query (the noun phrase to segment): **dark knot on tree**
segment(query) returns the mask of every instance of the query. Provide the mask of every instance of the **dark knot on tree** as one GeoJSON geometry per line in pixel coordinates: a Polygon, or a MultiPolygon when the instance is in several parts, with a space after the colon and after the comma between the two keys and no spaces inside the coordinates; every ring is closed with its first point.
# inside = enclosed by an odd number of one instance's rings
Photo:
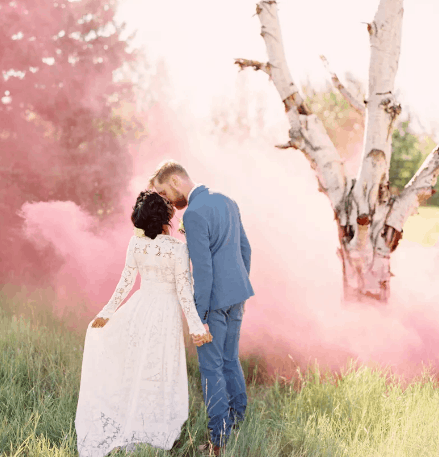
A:
{"type": "Polygon", "coordinates": [[[398,245],[403,235],[403,230],[399,231],[392,227],[385,224],[385,225],[382,231],[381,235],[385,240],[386,244],[389,248],[391,253],[394,252],[398,245]]]}
{"type": "Polygon", "coordinates": [[[357,223],[360,225],[365,226],[370,224],[370,219],[368,214],[362,214],[357,217],[357,223]]]}

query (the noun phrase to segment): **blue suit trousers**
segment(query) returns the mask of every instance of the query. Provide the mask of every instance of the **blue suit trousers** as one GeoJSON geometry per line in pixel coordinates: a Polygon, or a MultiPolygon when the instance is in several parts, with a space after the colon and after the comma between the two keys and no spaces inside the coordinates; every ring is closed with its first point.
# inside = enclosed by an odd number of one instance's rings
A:
{"type": "Polygon", "coordinates": [[[213,341],[197,348],[203,395],[209,418],[208,428],[210,429],[211,441],[218,446],[224,445],[231,433],[232,425],[236,422],[243,420],[247,404],[247,398],[244,374],[238,357],[240,332],[245,301],[228,307],[210,311],[208,319],[209,329],[213,337],[213,341]]]}

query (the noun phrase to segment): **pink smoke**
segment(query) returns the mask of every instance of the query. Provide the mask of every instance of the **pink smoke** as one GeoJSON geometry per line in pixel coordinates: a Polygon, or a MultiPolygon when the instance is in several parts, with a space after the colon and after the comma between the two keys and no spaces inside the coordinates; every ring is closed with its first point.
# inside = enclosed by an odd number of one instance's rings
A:
{"type": "MultiPolygon", "coordinates": [[[[351,356],[363,363],[378,363],[410,376],[420,373],[423,364],[432,363],[437,370],[439,359],[439,290],[432,276],[438,263],[436,248],[425,248],[403,240],[392,258],[392,298],[388,306],[379,308],[360,305],[343,305],[341,301],[342,283],[341,265],[336,253],[338,242],[336,225],[328,199],[317,190],[317,182],[307,160],[299,151],[281,151],[272,146],[285,140],[288,130],[286,123],[280,123],[278,129],[242,140],[230,135],[219,138],[208,133],[206,126],[192,119],[186,111],[175,112],[158,103],[148,114],[148,139],[133,152],[135,174],[124,201],[126,212],[111,226],[101,228],[92,217],[71,202],[57,202],[26,204],[23,208],[26,236],[38,246],[50,243],[63,260],[63,266],[55,277],[60,299],[79,296],[87,300],[90,318],[104,305],[113,292],[123,267],[126,248],[133,229],[129,217],[137,193],[145,187],[147,178],[161,160],[173,157],[185,166],[193,179],[223,192],[236,200],[240,206],[243,222],[252,246],[251,278],[256,294],[247,302],[241,337],[241,355],[258,354],[265,358],[270,371],[292,376],[298,366],[303,368],[317,360],[320,366],[338,370],[351,356]]],[[[180,237],[175,228],[173,235],[180,237]]]]}

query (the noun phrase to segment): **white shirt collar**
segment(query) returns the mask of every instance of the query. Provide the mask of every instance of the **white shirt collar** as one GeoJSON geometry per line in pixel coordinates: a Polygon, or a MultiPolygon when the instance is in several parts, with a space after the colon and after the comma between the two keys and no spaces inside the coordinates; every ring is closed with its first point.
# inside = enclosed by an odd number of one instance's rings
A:
{"type": "Polygon", "coordinates": [[[191,190],[188,195],[187,201],[189,202],[190,197],[192,193],[196,188],[201,186],[203,184],[196,184],[191,190]]]}

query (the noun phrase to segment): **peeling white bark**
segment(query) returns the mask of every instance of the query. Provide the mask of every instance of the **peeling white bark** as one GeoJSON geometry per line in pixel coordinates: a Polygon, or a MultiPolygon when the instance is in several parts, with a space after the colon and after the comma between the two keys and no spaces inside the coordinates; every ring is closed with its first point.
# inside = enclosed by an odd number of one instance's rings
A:
{"type": "Polygon", "coordinates": [[[285,57],[283,44],[277,12],[277,6],[275,1],[261,1],[257,6],[257,11],[261,24],[261,35],[265,41],[273,82],[282,100],[283,101],[291,96],[295,98],[298,105],[303,105],[303,100],[297,87],[292,80],[285,57]]]}
{"type": "MultiPolygon", "coordinates": [[[[293,137],[301,137],[303,141],[300,148],[311,163],[311,167],[315,170],[319,185],[319,190],[327,194],[339,218],[343,220],[347,217],[342,206],[346,191],[346,182],[344,174],[344,164],[329,137],[320,119],[314,114],[308,115],[299,115],[300,128],[299,132],[293,132],[293,137]]],[[[290,121],[290,126],[294,124],[297,115],[291,110],[287,114],[290,121]]]]}
{"type": "Polygon", "coordinates": [[[365,135],[361,164],[353,191],[353,212],[350,218],[353,227],[354,237],[345,243],[344,255],[346,263],[352,263],[360,279],[357,288],[357,296],[373,297],[381,301],[387,300],[390,275],[390,254],[395,248],[402,234],[386,225],[386,218],[389,211],[389,194],[388,180],[391,155],[391,144],[394,121],[402,108],[395,101],[393,96],[395,75],[397,71],[400,51],[403,8],[403,0],[381,0],[373,22],[368,25],[371,49],[369,72],[369,84],[367,97],[365,135]]]}
{"type": "Polygon", "coordinates": [[[291,147],[302,150],[310,162],[316,173],[319,184],[319,190],[327,194],[334,210],[339,218],[346,221],[347,216],[343,211],[342,203],[345,195],[346,183],[343,161],[328,135],[321,122],[306,106],[298,88],[292,80],[285,57],[284,49],[277,12],[277,6],[275,1],[261,1],[257,6],[257,11],[261,24],[261,35],[265,41],[268,57],[268,63],[264,65],[258,62],[238,58],[234,61],[242,68],[247,66],[266,71],[267,68],[275,86],[284,104],[290,125],[289,138],[288,144],[277,146],[281,148],[291,147]]]}
{"type": "MultiPolygon", "coordinates": [[[[366,109],[347,91],[334,73],[330,71],[334,85],[357,111],[366,113],[366,126],[361,165],[356,179],[347,176],[343,162],[319,119],[307,107],[289,72],[285,58],[275,1],[260,1],[256,9],[261,23],[261,33],[266,45],[269,61],[265,64],[250,60],[238,59],[234,62],[242,68],[249,67],[266,72],[271,77],[283,101],[290,126],[288,143],[276,147],[283,148],[294,148],[302,150],[316,173],[320,190],[327,194],[334,209],[339,231],[340,247],[338,254],[342,260],[345,299],[358,301],[385,302],[389,296],[390,266],[390,257],[402,236],[402,229],[405,222],[423,200],[431,196],[439,174],[439,146],[432,152],[398,198],[390,199],[388,178],[391,155],[391,142],[394,122],[401,109],[392,97],[400,50],[403,6],[403,0],[381,0],[373,22],[368,25],[371,47],[371,57],[369,69],[369,85],[366,109]]],[[[322,60],[328,65],[323,55],[322,60]]]]}
{"type": "Polygon", "coordinates": [[[369,72],[369,83],[366,110],[365,138],[362,156],[362,162],[354,189],[354,197],[357,207],[357,216],[370,215],[374,212],[377,201],[379,188],[387,183],[391,154],[391,146],[393,123],[401,108],[396,103],[393,96],[395,75],[397,71],[400,51],[403,9],[403,0],[381,0],[373,22],[368,27],[371,48],[369,72]]]}

